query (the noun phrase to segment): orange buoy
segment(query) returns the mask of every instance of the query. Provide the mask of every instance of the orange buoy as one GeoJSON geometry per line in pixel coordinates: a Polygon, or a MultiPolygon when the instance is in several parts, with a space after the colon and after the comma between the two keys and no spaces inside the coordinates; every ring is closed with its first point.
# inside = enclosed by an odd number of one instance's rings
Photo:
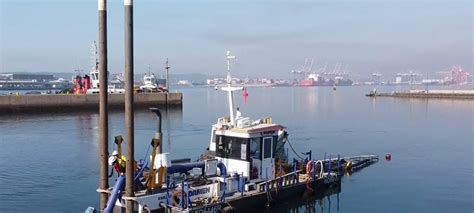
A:
{"type": "Polygon", "coordinates": [[[388,161],[392,160],[391,159],[391,154],[386,154],[385,156],[385,160],[388,161]]]}

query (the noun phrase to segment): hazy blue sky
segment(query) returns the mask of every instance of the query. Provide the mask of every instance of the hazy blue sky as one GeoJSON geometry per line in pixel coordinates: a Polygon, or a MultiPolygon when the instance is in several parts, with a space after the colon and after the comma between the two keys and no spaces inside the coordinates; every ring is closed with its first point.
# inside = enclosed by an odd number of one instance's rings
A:
{"type": "MultiPolygon", "coordinates": [[[[204,1],[192,1],[134,0],[135,26],[135,72],[145,72],[149,63],[154,71],[163,67],[164,58],[169,57],[173,73],[204,73],[209,74],[224,73],[225,66],[224,55],[228,48],[237,56],[236,74],[242,75],[261,76],[270,74],[281,76],[303,64],[305,58],[313,58],[331,63],[331,70],[334,62],[343,62],[348,64],[353,73],[366,74],[377,71],[387,75],[410,69],[416,69],[423,73],[434,73],[455,64],[462,65],[465,69],[473,70],[473,0],[420,0],[416,1],[400,0],[358,0],[268,1],[226,1],[222,0],[204,1]]],[[[1,72],[32,71],[49,71],[60,72],[78,69],[90,70],[90,43],[97,39],[97,0],[0,0],[1,14],[1,72]]],[[[109,70],[117,73],[123,71],[123,0],[108,0],[109,70]]]]}

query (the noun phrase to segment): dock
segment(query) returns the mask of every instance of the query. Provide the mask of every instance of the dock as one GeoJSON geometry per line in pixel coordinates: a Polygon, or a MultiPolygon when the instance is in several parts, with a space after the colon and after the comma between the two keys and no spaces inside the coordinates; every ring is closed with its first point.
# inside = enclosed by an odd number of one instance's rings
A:
{"type": "MultiPolygon", "coordinates": [[[[84,94],[80,95],[68,94],[47,94],[45,95],[16,95],[0,96],[0,114],[25,113],[36,112],[34,113],[51,112],[62,112],[83,110],[84,111],[99,111],[99,94],[84,94]]],[[[134,106],[138,108],[142,108],[162,106],[175,107],[182,107],[182,93],[136,93],[134,96],[134,106]]],[[[125,98],[124,94],[108,94],[108,108],[120,110],[124,110],[124,106],[125,98]]]]}
{"type": "Polygon", "coordinates": [[[407,91],[394,91],[390,93],[372,93],[366,94],[366,96],[373,97],[384,97],[407,98],[422,98],[445,99],[467,99],[474,100],[474,90],[411,90],[407,91]]]}

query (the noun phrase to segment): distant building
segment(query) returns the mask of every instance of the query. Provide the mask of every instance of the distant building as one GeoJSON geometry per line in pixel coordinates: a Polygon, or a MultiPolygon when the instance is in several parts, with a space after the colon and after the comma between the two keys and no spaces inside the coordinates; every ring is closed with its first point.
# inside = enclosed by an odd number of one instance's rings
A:
{"type": "Polygon", "coordinates": [[[398,84],[419,84],[422,82],[422,78],[423,79],[421,74],[410,71],[409,73],[397,73],[395,80],[395,83],[398,84]]]}
{"type": "Polygon", "coordinates": [[[7,81],[27,82],[47,82],[55,80],[57,80],[57,78],[50,74],[40,74],[22,73],[13,73],[9,74],[0,74],[0,80],[7,81]]]}
{"type": "Polygon", "coordinates": [[[24,73],[2,73],[0,76],[0,88],[3,89],[21,90],[24,89],[61,89],[70,87],[70,82],[60,78],[58,78],[51,74],[46,74],[24,73]]]}

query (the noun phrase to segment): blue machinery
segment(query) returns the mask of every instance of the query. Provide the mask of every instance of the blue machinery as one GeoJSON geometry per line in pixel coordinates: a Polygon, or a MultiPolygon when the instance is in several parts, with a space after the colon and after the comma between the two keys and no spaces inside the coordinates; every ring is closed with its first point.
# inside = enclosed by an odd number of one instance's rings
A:
{"type": "Polygon", "coordinates": [[[105,213],[110,213],[112,212],[116,202],[125,184],[125,177],[121,175],[122,176],[119,176],[112,191],[111,195],[108,200],[106,207],[104,210],[105,213]]]}
{"type": "MultiPolygon", "coordinates": [[[[113,210],[116,202],[122,192],[123,188],[125,185],[125,177],[121,175],[117,179],[117,181],[114,186],[111,194],[107,202],[107,206],[105,207],[104,212],[111,213],[113,210]]],[[[194,168],[202,168],[204,172],[205,162],[197,162],[195,163],[191,163],[179,164],[171,166],[167,169],[167,174],[181,173],[186,172],[194,168]]],[[[180,206],[190,205],[189,196],[186,196],[187,202],[184,202],[184,196],[188,194],[189,186],[187,182],[183,182],[183,189],[184,193],[182,195],[180,206]]],[[[216,165],[220,170],[220,176],[225,178],[227,174],[225,165],[221,161],[216,165]]],[[[167,186],[167,199],[169,196],[169,190],[170,182],[168,174],[166,177],[167,186]]],[[[222,198],[223,200],[225,196],[225,186],[224,191],[222,198]]],[[[166,205],[170,205],[169,199],[166,205]]],[[[138,177],[141,172],[135,176],[138,177]]],[[[243,194],[243,189],[242,192],[243,194]]]]}

